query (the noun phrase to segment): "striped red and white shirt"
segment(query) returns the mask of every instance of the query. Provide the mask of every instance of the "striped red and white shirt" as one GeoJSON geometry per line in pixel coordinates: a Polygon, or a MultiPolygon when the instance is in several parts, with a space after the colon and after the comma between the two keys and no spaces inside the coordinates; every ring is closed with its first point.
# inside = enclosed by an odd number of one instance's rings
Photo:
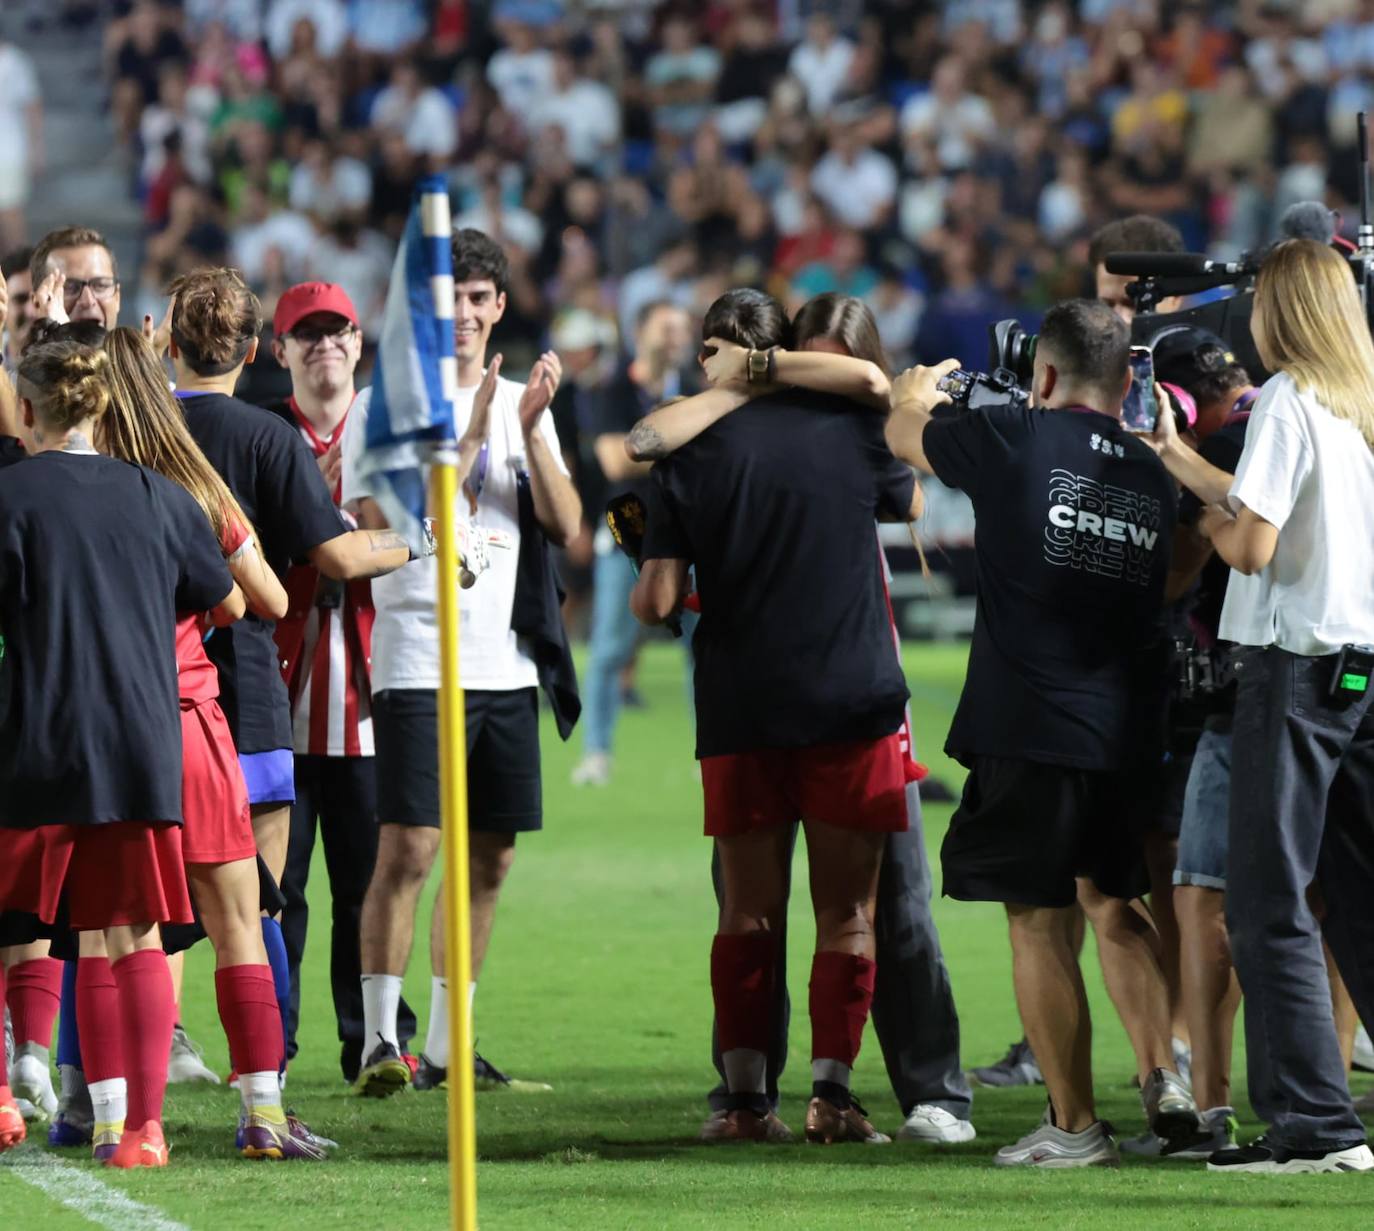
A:
{"type": "MultiPolygon", "coordinates": [[[[371,710],[371,643],[375,614],[368,580],[337,583],[309,565],[293,565],[287,574],[288,612],[277,624],[275,634],[280,663],[292,707],[294,751],[298,754],[329,756],[374,756],[371,710]]],[[[343,434],[347,413],[328,438],[321,438],[301,413],[293,396],[286,405],[289,416],[316,457],[322,456],[343,434]]],[[[341,498],[338,484],[333,493],[336,504],[341,498]]]]}

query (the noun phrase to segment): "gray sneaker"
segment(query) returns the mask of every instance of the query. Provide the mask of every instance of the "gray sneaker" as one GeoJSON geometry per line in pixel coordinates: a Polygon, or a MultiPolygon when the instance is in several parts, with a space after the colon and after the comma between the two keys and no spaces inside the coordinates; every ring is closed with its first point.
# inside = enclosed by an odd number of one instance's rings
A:
{"type": "Polygon", "coordinates": [[[994,1160],[997,1166],[1027,1166],[1057,1169],[1094,1166],[1117,1167],[1120,1163],[1120,1157],[1109,1129],[1102,1121],[1096,1121],[1083,1131],[1075,1133],[1068,1132],[1050,1124],[1048,1110],[1045,1118],[1037,1128],[1019,1141],[998,1151],[994,1160]]]}
{"type": "Polygon", "coordinates": [[[1190,1138],[1197,1133],[1199,1126],[1198,1108],[1187,1085],[1177,1073],[1157,1067],[1150,1073],[1141,1089],[1141,1100],[1151,1132],[1167,1142],[1190,1138]]]}
{"type": "Polygon", "coordinates": [[[1160,1157],[1192,1161],[1205,1161],[1214,1153],[1235,1148],[1238,1122],[1233,1108],[1224,1106],[1201,1111],[1198,1131],[1191,1137],[1164,1143],[1160,1157]]]}
{"type": "Polygon", "coordinates": [[[973,1069],[967,1074],[971,1080],[982,1086],[1002,1088],[1043,1084],[1043,1076],[1028,1042],[1024,1038],[1011,1046],[1007,1054],[995,1064],[973,1069]]]}
{"type": "Polygon", "coordinates": [[[174,1028],[168,1064],[168,1082],[173,1083],[200,1082],[219,1085],[221,1081],[218,1075],[206,1066],[202,1058],[203,1054],[200,1046],[190,1039],[182,1026],[178,1024],[174,1028]]]}

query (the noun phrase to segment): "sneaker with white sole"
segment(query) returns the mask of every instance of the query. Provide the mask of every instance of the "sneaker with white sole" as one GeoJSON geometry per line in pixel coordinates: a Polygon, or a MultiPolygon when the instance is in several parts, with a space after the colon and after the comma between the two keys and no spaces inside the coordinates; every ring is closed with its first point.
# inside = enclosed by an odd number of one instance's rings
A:
{"type": "Polygon", "coordinates": [[[1364,1025],[1360,1025],[1355,1033],[1352,1061],[1352,1067],[1358,1071],[1374,1072],[1374,1042],[1364,1025]]]}
{"type": "Polygon", "coordinates": [[[36,1043],[28,1043],[17,1046],[10,1070],[10,1085],[16,1099],[27,1099],[34,1107],[36,1114],[29,1118],[43,1122],[49,1122],[58,1110],[59,1102],[53,1087],[48,1061],[48,1049],[36,1043]]]}
{"type": "Polygon", "coordinates": [[[1157,1067],[1149,1073],[1141,1089],[1140,1096],[1151,1132],[1167,1142],[1191,1138],[1197,1133],[1199,1125],[1199,1112],[1195,1101],[1187,1085],[1177,1073],[1157,1067]]]}
{"type": "Polygon", "coordinates": [[[182,1083],[201,1082],[217,1085],[221,1084],[221,1078],[204,1063],[202,1047],[191,1040],[182,1026],[178,1024],[174,1027],[168,1065],[168,1083],[182,1083]]]}
{"type": "Polygon", "coordinates": [[[970,1121],[959,1118],[944,1108],[927,1104],[919,1104],[913,1108],[896,1135],[897,1141],[912,1141],[942,1144],[961,1144],[975,1140],[976,1131],[970,1121]]]}
{"type": "Polygon", "coordinates": [[[1235,1147],[1238,1122],[1231,1107],[1218,1107],[1199,1112],[1199,1127],[1193,1135],[1166,1141],[1149,1130],[1137,1137],[1121,1141],[1118,1146],[1123,1153],[1136,1157],[1159,1158],[1189,1161],[1205,1161],[1215,1152],[1235,1147]]]}
{"type": "Polygon", "coordinates": [[[999,1150],[993,1159],[997,1166],[1027,1166],[1055,1169],[1099,1166],[1119,1167],[1120,1157],[1109,1127],[1102,1121],[1096,1121],[1080,1132],[1069,1132],[1051,1124],[1048,1110],[1037,1128],[1017,1142],[999,1150]]]}
{"type": "Polygon", "coordinates": [[[1289,1149],[1268,1141],[1266,1136],[1246,1146],[1217,1152],[1208,1159],[1207,1169],[1211,1172],[1274,1174],[1304,1174],[1374,1171],[1374,1155],[1366,1143],[1339,1149],[1316,1148],[1309,1150],[1289,1149]]]}
{"type": "Polygon", "coordinates": [[[602,752],[587,753],[571,773],[571,781],[573,786],[591,786],[602,787],[608,785],[611,777],[612,762],[609,754],[602,752]]]}
{"type": "Polygon", "coordinates": [[[974,1083],[988,1087],[1001,1088],[1043,1084],[1043,1076],[1028,1042],[1024,1039],[1012,1044],[1006,1055],[995,1064],[970,1070],[968,1076],[974,1083]]]}

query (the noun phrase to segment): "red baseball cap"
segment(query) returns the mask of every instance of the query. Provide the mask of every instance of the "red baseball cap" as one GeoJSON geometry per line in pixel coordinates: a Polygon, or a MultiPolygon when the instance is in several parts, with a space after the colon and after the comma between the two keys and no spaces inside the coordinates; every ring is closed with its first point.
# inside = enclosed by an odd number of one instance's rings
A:
{"type": "Polygon", "coordinates": [[[350,298],[340,285],[323,282],[308,282],[293,286],[281,295],[273,319],[274,336],[280,338],[287,334],[305,317],[318,313],[330,313],[343,317],[356,326],[359,322],[356,310],[350,298]]]}

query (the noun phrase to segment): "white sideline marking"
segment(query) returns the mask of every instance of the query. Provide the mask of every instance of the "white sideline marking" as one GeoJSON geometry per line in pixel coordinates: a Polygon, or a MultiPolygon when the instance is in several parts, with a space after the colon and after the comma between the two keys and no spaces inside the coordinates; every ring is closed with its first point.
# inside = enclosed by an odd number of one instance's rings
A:
{"type": "Polygon", "coordinates": [[[186,1226],[167,1217],[157,1208],[136,1201],[82,1169],[35,1148],[22,1148],[0,1156],[0,1167],[16,1178],[38,1189],[53,1201],[71,1209],[92,1223],[109,1231],[190,1231],[186,1226]]]}

